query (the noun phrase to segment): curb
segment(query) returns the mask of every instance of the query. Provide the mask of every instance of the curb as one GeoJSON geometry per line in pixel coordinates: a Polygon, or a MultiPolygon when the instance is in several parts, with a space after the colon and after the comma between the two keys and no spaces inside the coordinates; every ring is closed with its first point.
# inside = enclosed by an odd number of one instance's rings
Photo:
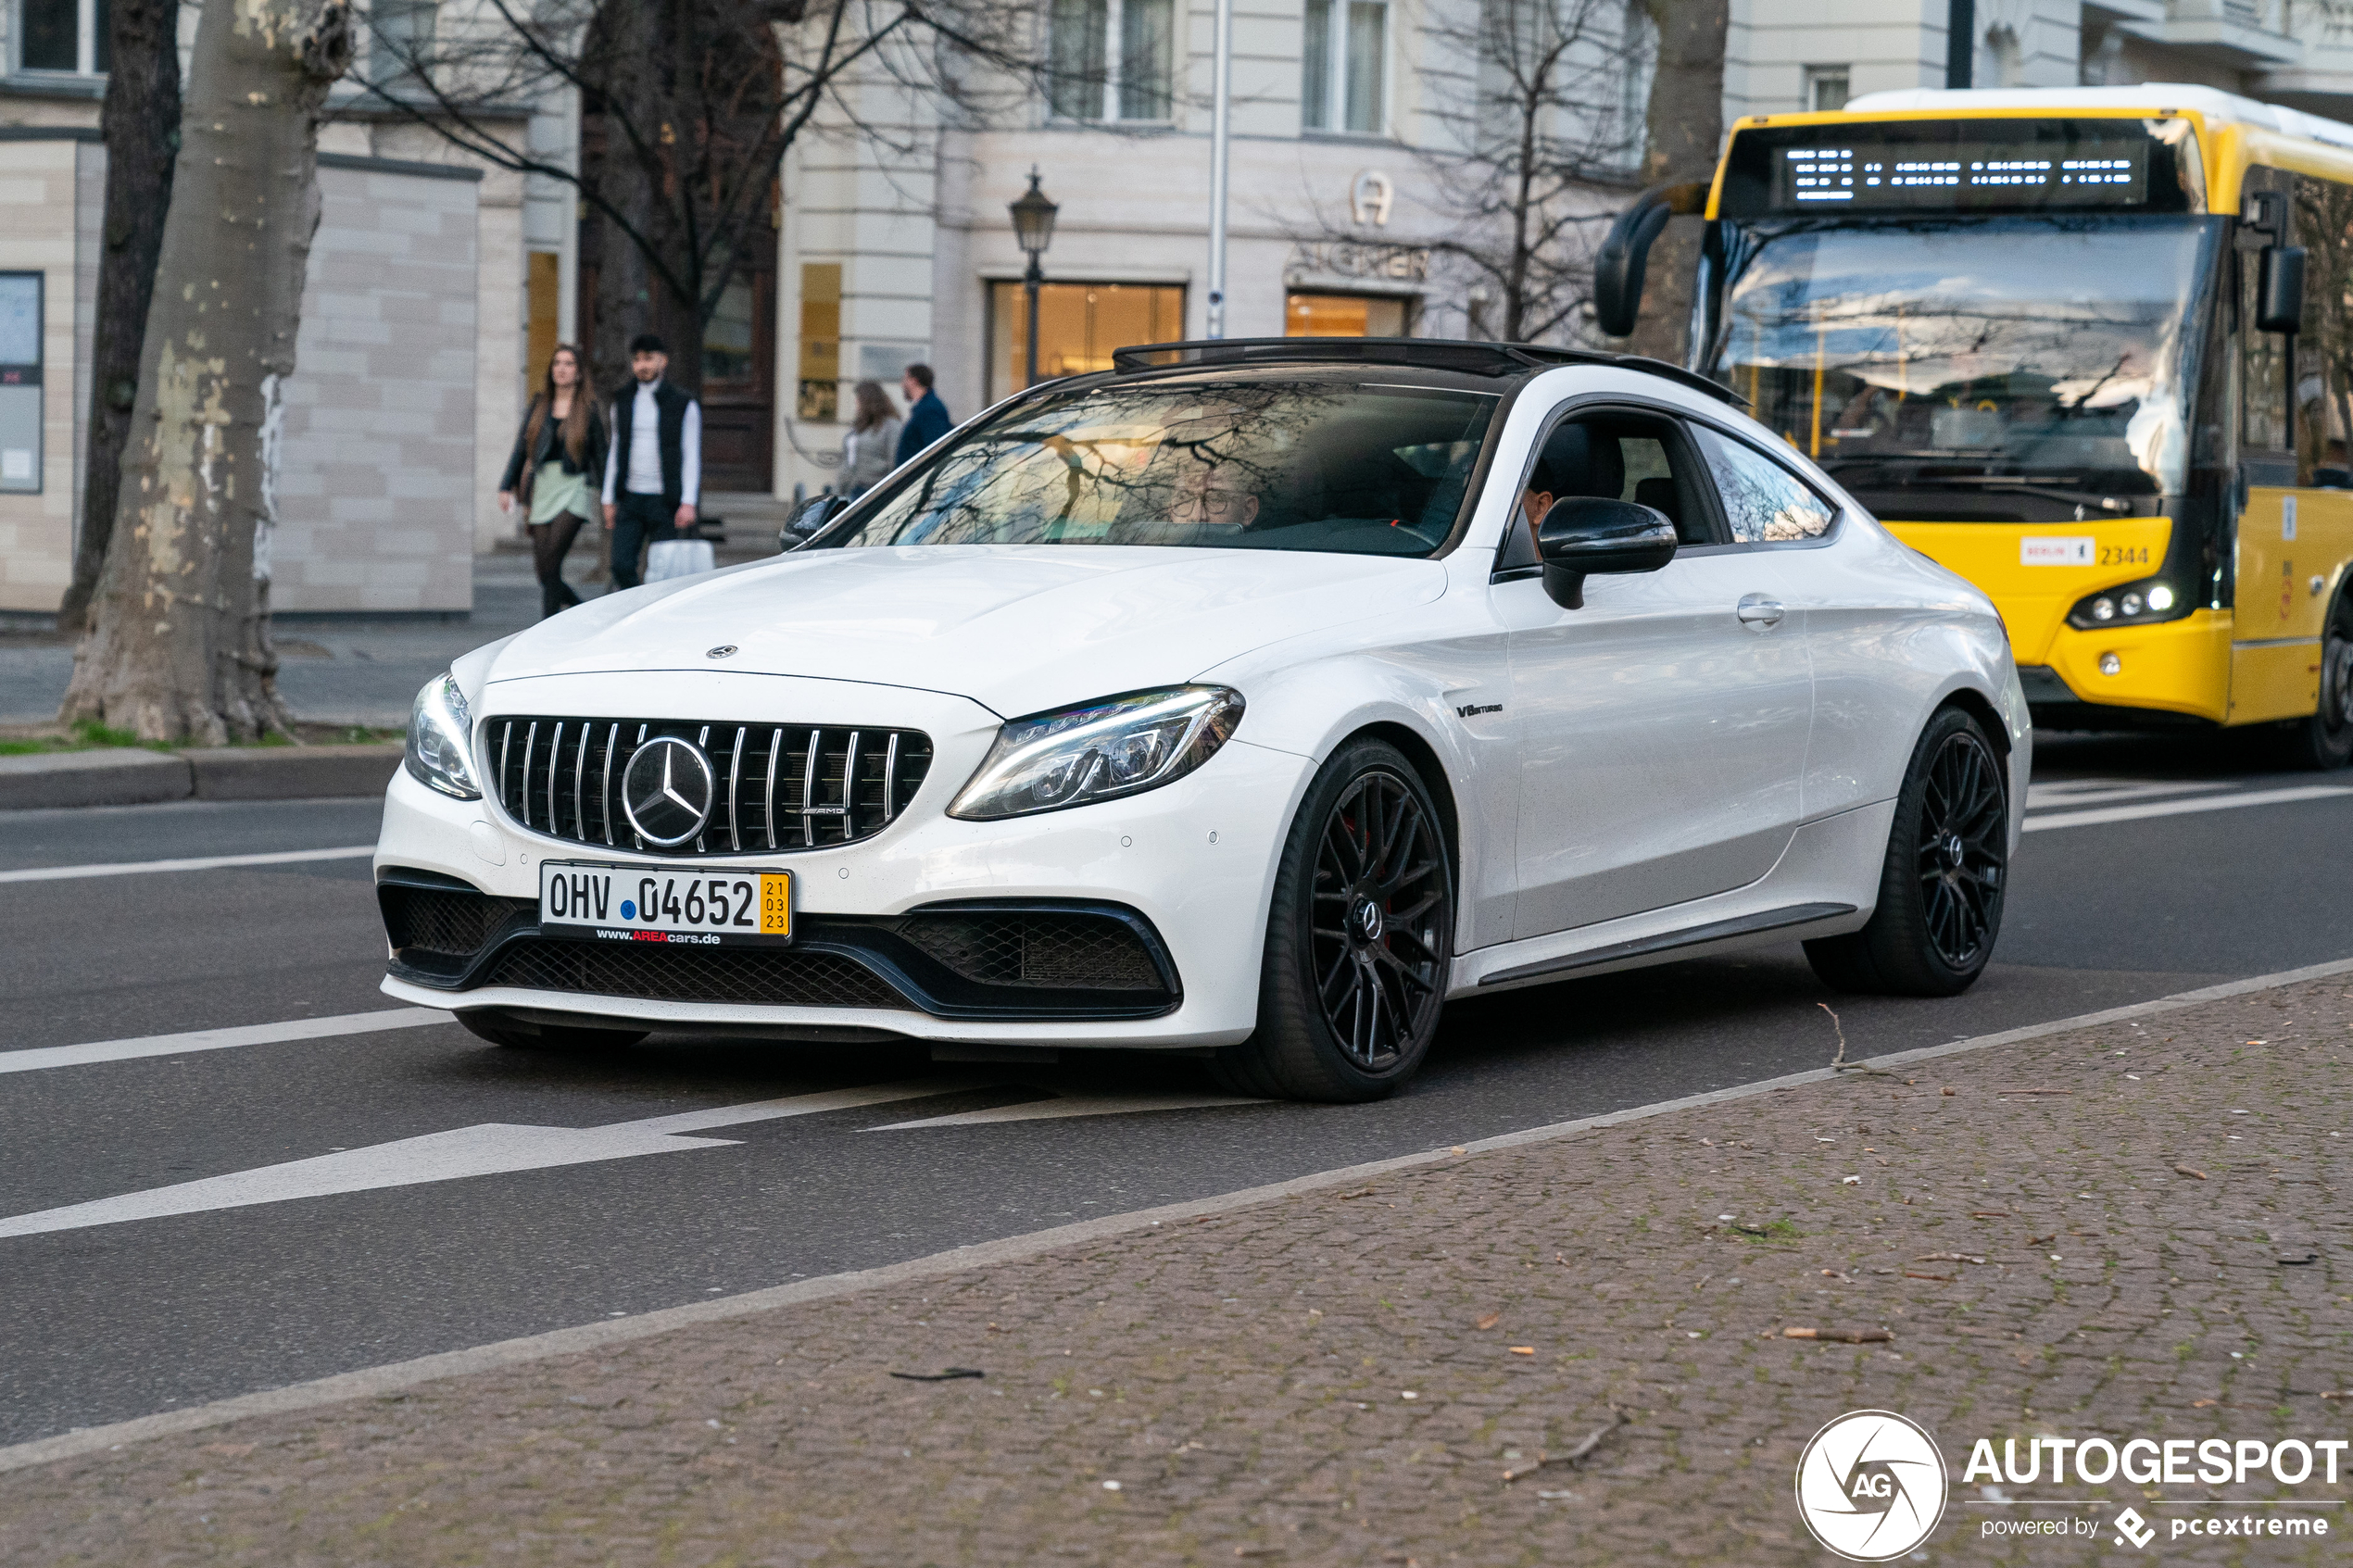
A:
{"type": "Polygon", "coordinates": [[[0,811],[149,804],[186,799],[258,800],[381,796],[401,762],[399,747],[371,745],[271,747],[221,747],[166,753],[129,748],[0,757],[0,811]]]}

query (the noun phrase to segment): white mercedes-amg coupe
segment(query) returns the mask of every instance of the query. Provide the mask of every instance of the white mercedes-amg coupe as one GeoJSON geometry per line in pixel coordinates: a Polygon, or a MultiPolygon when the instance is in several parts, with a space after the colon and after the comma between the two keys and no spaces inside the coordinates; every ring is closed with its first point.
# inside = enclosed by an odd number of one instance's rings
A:
{"type": "Polygon", "coordinates": [[[1111,370],[1041,384],[963,426],[775,558],[609,596],[464,657],[420,695],[374,860],[395,997],[454,1010],[479,1035],[509,1045],[606,1047],[658,1030],[844,1044],[912,1038],[963,1060],[1095,1047],[1191,1051],[1239,1092],[1338,1101],[1387,1095],[1421,1065],[1447,998],[1799,938],[1822,979],[1842,989],[1944,995],[1969,985],[1995,943],[2030,759],[2030,724],[2002,623],[1984,595],[1894,541],[1817,468],[1708,381],[1662,363],[1604,354],[1436,341],[1264,340],[1123,349],[1111,370]]]}

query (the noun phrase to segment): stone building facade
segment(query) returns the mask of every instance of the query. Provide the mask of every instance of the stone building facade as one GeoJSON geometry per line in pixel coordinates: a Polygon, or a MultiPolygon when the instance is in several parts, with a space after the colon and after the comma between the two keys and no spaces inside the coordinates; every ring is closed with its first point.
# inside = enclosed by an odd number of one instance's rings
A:
{"type": "MultiPolygon", "coordinates": [[[[273,601],[278,609],[449,614],[471,608],[471,558],[515,532],[494,497],[532,374],[573,326],[574,202],[561,182],[487,166],[349,83],[335,90],[321,139],[321,225],[315,240],[288,410],[278,533],[272,546],[273,601]]],[[[89,389],[86,378],[103,204],[105,151],[96,130],[105,84],[101,0],[0,0],[0,274],[38,272],[44,283],[39,482],[31,490],[0,476],[0,616],[35,620],[54,610],[70,572],[89,389]]],[[[503,138],[562,163],[573,157],[578,116],[561,100],[481,115],[503,138]]],[[[195,7],[182,7],[182,53],[193,41],[195,7]]]]}

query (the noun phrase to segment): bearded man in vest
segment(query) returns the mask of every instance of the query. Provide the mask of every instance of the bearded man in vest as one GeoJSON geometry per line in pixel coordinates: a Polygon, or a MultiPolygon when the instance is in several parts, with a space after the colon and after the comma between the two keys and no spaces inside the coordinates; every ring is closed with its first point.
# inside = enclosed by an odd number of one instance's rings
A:
{"type": "Polygon", "coordinates": [[[602,498],[604,523],[610,535],[613,592],[634,587],[642,583],[641,564],[647,546],[677,538],[680,529],[691,529],[697,521],[700,476],[701,416],[698,401],[663,379],[669,358],[661,338],[643,332],[630,345],[634,383],[614,396],[610,424],[613,434],[603,480],[602,498]]]}

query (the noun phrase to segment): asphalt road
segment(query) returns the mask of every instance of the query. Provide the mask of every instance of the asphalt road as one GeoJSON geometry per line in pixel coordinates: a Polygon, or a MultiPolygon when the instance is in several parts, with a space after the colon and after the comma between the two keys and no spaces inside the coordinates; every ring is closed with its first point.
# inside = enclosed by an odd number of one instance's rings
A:
{"type": "Polygon", "coordinates": [[[373,839],[372,802],[208,804],[0,816],[0,896],[10,959],[0,989],[0,1444],[409,1357],[911,1257],[1090,1216],[1187,1198],[1824,1065],[1834,1047],[1821,1001],[1838,1007],[1853,1055],[1930,1044],[2353,955],[2353,879],[2344,874],[2353,775],[2270,774],[2247,746],[2045,740],[1996,963],[1970,994],[1947,1002],[1841,999],[1815,983],[1796,947],[1554,985],[1456,1006],[1425,1074],[1394,1100],[1356,1109],[1261,1104],[1103,1112],[1211,1092],[1194,1063],[1105,1059],[1055,1068],[931,1067],[915,1049],[706,1045],[663,1039],[593,1062],[499,1049],[446,1023],[48,1066],[44,1048],[394,1010],[376,989],[383,951],[365,858],[28,881],[11,872],[330,848],[373,839]],[[98,1224],[110,1209],[25,1235],[23,1216],[362,1149],[373,1153],[258,1177],[244,1198],[408,1173],[411,1183],[225,1208],[219,1183],[186,1198],[200,1210],[98,1224]],[[893,1081],[933,1085],[922,1097],[786,1117],[773,1107],[703,1117],[704,1126],[590,1134],[581,1162],[451,1179],[418,1179],[468,1161],[529,1163],[589,1129],[893,1081]],[[1020,1106],[1028,1115],[911,1127],[894,1124],[1020,1106]]]}

